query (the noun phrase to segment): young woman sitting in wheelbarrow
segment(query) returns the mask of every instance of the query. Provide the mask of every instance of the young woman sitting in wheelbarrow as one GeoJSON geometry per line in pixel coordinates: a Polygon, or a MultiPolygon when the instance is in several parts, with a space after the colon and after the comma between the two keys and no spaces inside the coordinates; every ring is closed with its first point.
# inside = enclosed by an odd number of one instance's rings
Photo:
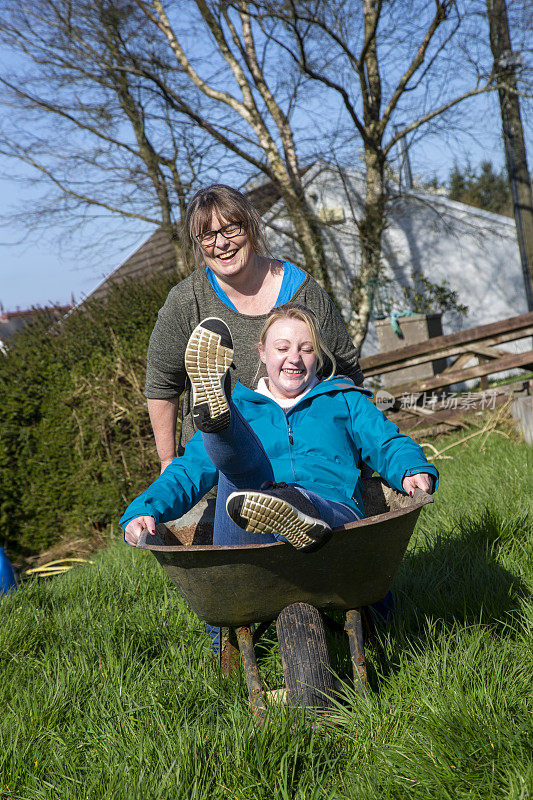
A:
{"type": "Polygon", "coordinates": [[[186,368],[193,387],[193,415],[198,431],[189,442],[182,457],[175,458],[158,479],[130,505],[121,519],[127,542],[135,546],[143,529],[155,534],[155,524],[180,518],[218,482],[213,545],[240,545],[258,542],[256,534],[263,534],[262,542],[285,541],[303,551],[316,550],[326,542],[334,528],[364,517],[359,465],[364,460],[396,489],[411,495],[416,487],[431,493],[439,476],[415,441],[404,435],[367,399],[371,392],[342,377],[318,378],[325,360],[336,363],[322,341],[313,313],[303,306],[288,304],[271,312],[259,341],[259,357],[266,366],[267,377],[261,379],[255,392],[238,383],[230,397],[228,372],[233,356],[231,332],[220,318],[205,319],[193,332],[186,348],[186,368]]]}

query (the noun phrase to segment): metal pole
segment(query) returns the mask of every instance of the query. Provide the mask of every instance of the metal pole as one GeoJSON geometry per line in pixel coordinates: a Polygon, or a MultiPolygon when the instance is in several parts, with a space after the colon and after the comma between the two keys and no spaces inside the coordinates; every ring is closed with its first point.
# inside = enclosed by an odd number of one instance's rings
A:
{"type": "MultiPolygon", "coordinates": [[[[413,181],[408,148],[404,136],[398,142],[399,151],[401,159],[400,174],[400,186],[401,184],[402,172],[404,177],[406,189],[412,190],[413,186],[413,181]]],[[[394,130],[397,135],[400,128],[400,125],[394,125],[394,130]]]]}

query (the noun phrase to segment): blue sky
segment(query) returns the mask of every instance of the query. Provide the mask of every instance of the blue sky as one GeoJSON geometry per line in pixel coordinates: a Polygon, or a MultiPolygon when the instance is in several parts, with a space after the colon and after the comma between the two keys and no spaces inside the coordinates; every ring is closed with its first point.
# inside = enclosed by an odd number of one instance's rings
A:
{"type": "MultiPolygon", "coordinates": [[[[70,303],[72,294],[77,301],[92,291],[104,276],[108,274],[146,238],[151,229],[147,226],[129,223],[119,220],[103,219],[88,226],[77,236],[60,227],[52,228],[47,232],[28,237],[24,224],[10,224],[0,228],[0,301],[5,311],[28,308],[34,305],[42,306],[57,303],[62,305],[70,303]]],[[[0,216],[5,216],[13,207],[13,198],[25,197],[31,199],[32,191],[14,180],[4,179],[0,181],[0,216]]]]}

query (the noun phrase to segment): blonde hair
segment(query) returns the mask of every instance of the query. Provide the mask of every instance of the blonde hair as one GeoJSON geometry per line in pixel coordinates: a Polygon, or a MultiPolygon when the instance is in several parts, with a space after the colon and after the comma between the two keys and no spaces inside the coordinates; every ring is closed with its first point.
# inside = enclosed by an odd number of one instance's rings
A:
{"type": "Polygon", "coordinates": [[[185,228],[193,249],[195,256],[199,263],[203,263],[203,249],[196,239],[197,235],[210,229],[213,212],[229,222],[238,222],[242,224],[253,252],[259,255],[267,255],[268,251],[264,237],[262,220],[259,214],[244,194],[229,186],[218,183],[197,191],[188,206],[185,218],[185,228]]]}
{"type": "Polygon", "coordinates": [[[294,319],[305,323],[309,329],[311,336],[311,340],[317,359],[317,372],[321,371],[326,361],[331,362],[331,370],[328,379],[334,375],[336,368],[336,362],[335,358],[325,343],[319,328],[317,319],[313,311],[307,307],[301,304],[289,302],[272,310],[268,317],[260,335],[259,343],[264,347],[266,342],[266,338],[269,330],[275,322],[285,319],[294,319]]]}

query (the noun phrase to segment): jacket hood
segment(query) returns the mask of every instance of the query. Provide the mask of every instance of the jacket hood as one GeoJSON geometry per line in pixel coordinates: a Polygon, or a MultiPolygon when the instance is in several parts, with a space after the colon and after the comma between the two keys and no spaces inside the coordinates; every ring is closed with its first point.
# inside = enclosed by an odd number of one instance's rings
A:
{"type": "MultiPolygon", "coordinates": [[[[348,378],[344,376],[336,376],[321,381],[300,399],[304,401],[319,395],[333,393],[339,391],[355,391],[370,398],[374,396],[372,391],[361,386],[357,386],[348,378]]],[[[253,390],[246,387],[237,381],[233,391],[236,397],[241,397],[248,402],[261,404],[274,402],[269,398],[253,390]]],[[[289,410],[291,411],[298,406],[300,401],[299,401],[289,410]]]]}

